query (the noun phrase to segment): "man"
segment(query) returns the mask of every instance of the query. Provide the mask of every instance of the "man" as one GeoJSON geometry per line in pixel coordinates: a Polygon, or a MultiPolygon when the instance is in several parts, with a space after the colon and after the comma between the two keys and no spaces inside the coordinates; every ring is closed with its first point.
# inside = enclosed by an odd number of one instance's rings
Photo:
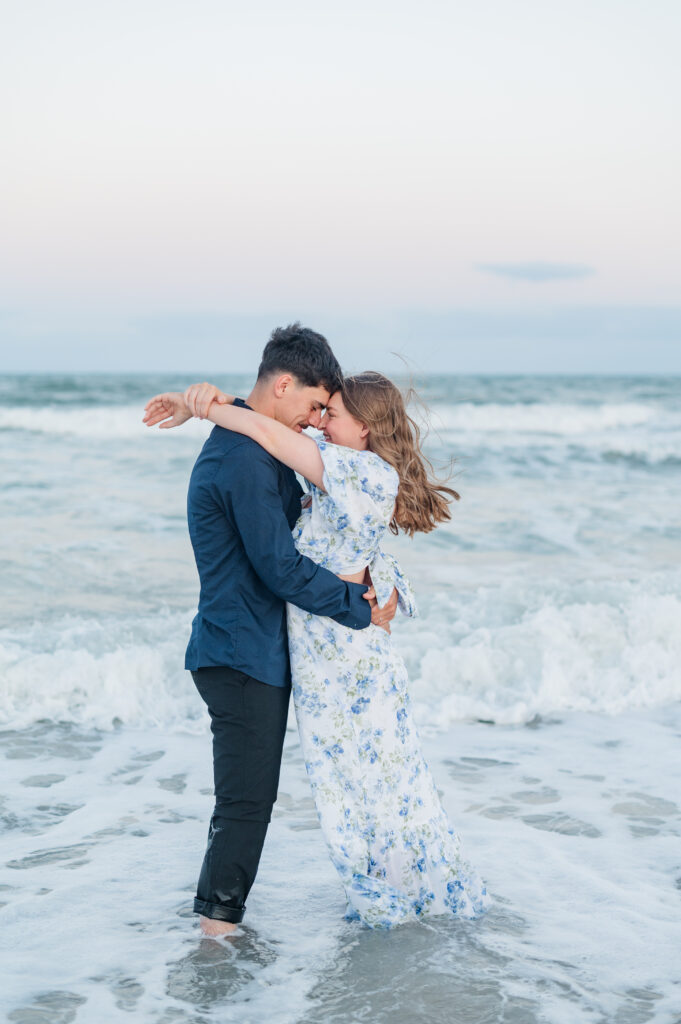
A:
{"type": "MultiPolygon", "coordinates": [[[[244,915],[246,899],[255,878],[273,804],[276,799],[290,690],[290,674],[285,606],[287,601],[354,629],[365,628],[372,621],[372,592],[362,585],[345,582],[297,552],[290,533],[300,513],[302,490],[293,473],[249,438],[215,426],[193,468],[188,495],[188,523],[201,585],[199,604],[186,654],[186,665],[211,716],[216,800],[194,906],[204,934],[215,936],[233,932],[244,915]]],[[[299,431],[308,426],[318,427],[327,400],[342,384],[341,370],[325,338],[297,323],[274,331],[263,353],[255,386],[244,404],[299,431]]],[[[204,416],[211,401],[221,396],[208,384],[188,394],[190,410],[204,416]]],[[[395,612],[396,600],[389,607],[373,610],[376,624],[388,622],[395,612]]]]}

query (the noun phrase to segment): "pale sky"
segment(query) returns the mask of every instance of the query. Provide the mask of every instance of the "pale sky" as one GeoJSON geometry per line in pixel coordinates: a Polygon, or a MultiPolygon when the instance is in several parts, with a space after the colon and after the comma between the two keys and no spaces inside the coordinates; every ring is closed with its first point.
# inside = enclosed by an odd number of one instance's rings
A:
{"type": "Polygon", "coordinates": [[[327,334],[344,364],[353,365],[372,347],[376,365],[396,349],[424,370],[681,372],[681,4],[676,0],[417,0],[286,0],[110,0],[3,0],[0,48],[0,345],[0,370],[253,369],[271,327],[298,318],[327,334]]]}

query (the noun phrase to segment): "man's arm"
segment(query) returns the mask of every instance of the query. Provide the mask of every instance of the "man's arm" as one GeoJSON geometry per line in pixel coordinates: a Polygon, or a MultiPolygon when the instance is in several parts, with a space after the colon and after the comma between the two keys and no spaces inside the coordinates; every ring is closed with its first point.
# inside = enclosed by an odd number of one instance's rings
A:
{"type": "Polygon", "coordinates": [[[346,582],[299,553],[295,548],[278,487],[278,473],[270,458],[254,444],[246,443],[235,447],[226,458],[214,481],[215,496],[233,518],[251,565],[264,584],[276,595],[314,614],[331,617],[344,626],[360,629],[370,625],[371,609],[363,594],[367,591],[363,585],[346,582]]]}

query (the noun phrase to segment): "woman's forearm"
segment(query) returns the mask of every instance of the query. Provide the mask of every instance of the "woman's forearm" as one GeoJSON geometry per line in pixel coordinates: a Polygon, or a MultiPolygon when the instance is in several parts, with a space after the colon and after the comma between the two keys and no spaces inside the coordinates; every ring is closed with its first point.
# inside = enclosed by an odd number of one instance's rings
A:
{"type": "Polygon", "coordinates": [[[220,405],[214,402],[209,407],[207,418],[217,425],[250,437],[276,459],[300,473],[317,486],[322,487],[323,463],[317,446],[311,438],[288,427],[273,418],[239,406],[231,405],[220,405]]]}
{"type": "MultiPolygon", "coordinates": [[[[266,430],[270,424],[280,425],[270,418],[252,410],[230,404],[220,405],[214,401],[210,406],[207,413],[207,418],[217,425],[252,438],[259,444],[276,457],[276,438],[274,432],[266,430]]],[[[233,401],[232,396],[227,396],[228,404],[233,401]]]]}

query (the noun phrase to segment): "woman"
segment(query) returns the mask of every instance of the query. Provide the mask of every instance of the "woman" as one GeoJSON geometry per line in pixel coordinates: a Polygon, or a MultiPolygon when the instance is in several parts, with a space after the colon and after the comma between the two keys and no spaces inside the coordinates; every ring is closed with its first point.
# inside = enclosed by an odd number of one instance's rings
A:
{"type": "MultiPolygon", "coordinates": [[[[393,650],[389,634],[374,626],[357,632],[289,604],[288,627],[293,693],[302,747],[323,833],[348,898],[348,915],[372,927],[387,927],[426,915],[449,914],[474,918],[491,901],[478,875],[461,859],[458,838],[449,827],[432,778],[422,755],[411,716],[404,663],[393,650]]],[[[394,560],[380,550],[385,531],[427,532],[449,517],[448,501],[459,496],[452,489],[430,482],[418,440],[418,429],[407,414],[400,391],[382,374],[368,372],[346,379],[343,390],[331,396],[321,425],[324,440],[314,440],[250,409],[212,402],[207,417],[223,428],[246,434],[311,483],[311,495],[293,531],[297,550],[345,579],[362,583],[368,569],[381,606],[396,586],[403,613],[416,614],[411,588],[394,560]]],[[[182,395],[160,395],[148,408],[147,419],[173,427],[191,415],[182,395]]]]}

